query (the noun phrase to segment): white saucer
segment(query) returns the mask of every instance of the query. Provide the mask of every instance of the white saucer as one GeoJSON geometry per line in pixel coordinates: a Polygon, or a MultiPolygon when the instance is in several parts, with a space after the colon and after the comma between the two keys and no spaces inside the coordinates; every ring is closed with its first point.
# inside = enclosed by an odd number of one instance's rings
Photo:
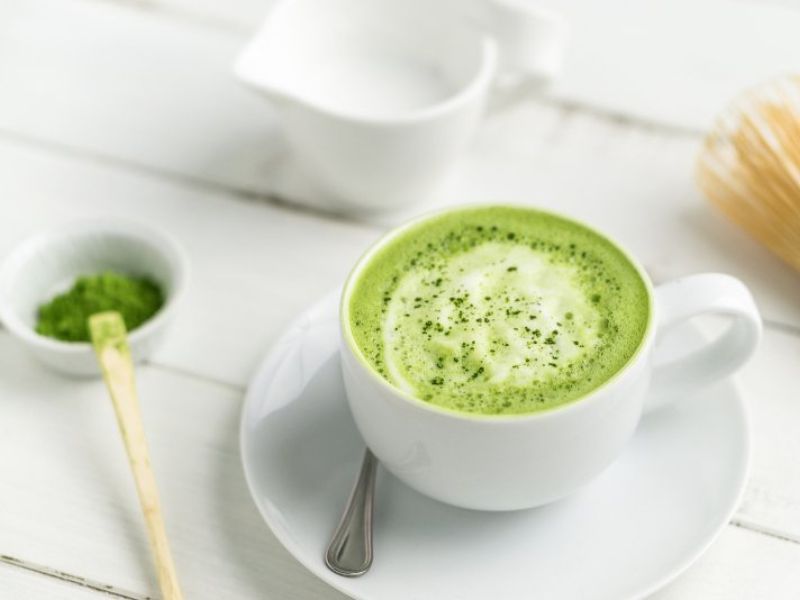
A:
{"type": "MultiPolygon", "coordinates": [[[[342,592],[361,600],[516,600],[524,598],[616,600],[646,596],[669,582],[696,560],[728,522],[744,488],[749,456],[749,433],[744,403],[731,381],[710,388],[700,396],[646,418],[623,456],[589,486],[567,499],[539,509],[509,513],[485,513],[454,508],[423,497],[383,471],[378,478],[375,523],[375,560],[371,571],[361,578],[347,579],[329,572],[323,562],[323,552],[356,476],[364,447],[347,407],[339,371],[338,342],[338,292],[323,299],[292,324],[261,365],[248,390],[241,423],[241,452],[248,485],[263,518],[284,546],[313,573],[342,592]]],[[[694,330],[687,330],[667,340],[668,346],[685,349],[703,338],[694,330]]]]}

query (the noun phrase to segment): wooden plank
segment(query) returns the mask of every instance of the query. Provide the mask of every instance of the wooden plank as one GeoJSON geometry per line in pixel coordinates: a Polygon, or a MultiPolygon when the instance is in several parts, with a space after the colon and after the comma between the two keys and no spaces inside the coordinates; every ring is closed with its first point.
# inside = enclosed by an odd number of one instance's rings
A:
{"type": "MultiPolygon", "coordinates": [[[[11,0],[0,5],[0,89],[0,131],[51,142],[195,180],[228,186],[245,194],[277,194],[298,198],[314,193],[286,155],[270,106],[234,81],[230,67],[247,34],[180,16],[188,11],[141,10],[126,3],[99,3],[82,0],[11,0]]],[[[745,82],[762,79],[779,68],[790,68],[800,53],[796,31],[800,12],[773,6],[755,10],[750,4],[720,0],[640,3],[634,11],[622,0],[613,0],[600,6],[580,0],[570,0],[562,8],[579,21],[566,72],[554,90],[554,97],[567,102],[695,129],[745,82]],[[771,31],[766,41],[739,31],[753,23],[771,31]],[[709,21],[722,10],[717,2],[725,2],[726,28],[709,28],[709,21]],[[675,45],[675,23],[692,27],[675,45]],[[710,42],[705,34],[710,30],[723,39],[710,42]]],[[[502,133],[506,139],[524,136],[529,132],[507,129],[502,133]]],[[[474,181],[462,177],[454,190],[469,189],[474,181]]],[[[628,133],[624,124],[617,123],[620,136],[628,133]]]]}
{"type": "Polygon", "coordinates": [[[800,39],[796,33],[800,23],[800,11],[795,7],[726,0],[654,0],[632,3],[622,0],[612,0],[600,3],[583,0],[546,0],[546,4],[564,12],[573,27],[573,42],[563,75],[556,83],[553,94],[558,99],[678,128],[701,131],[708,127],[717,113],[740,91],[766,79],[800,69],[800,39]]]}
{"type": "MultiPolygon", "coordinates": [[[[380,228],[335,222],[268,207],[232,202],[221,194],[100,165],[49,156],[5,143],[0,150],[0,188],[11,201],[0,210],[0,255],[22,234],[74,216],[126,215],[165,223],[189,248],[196,270],[192,296],[171,340],[158,358],[161,363],[239,382],[288,317],[343,277],[348,266],[380,228]]],[[[489,122],[460,168],[460,181],[446,201],[502,196],[547,205],[567,210],[605,226],[641,252],[658,276],[670,276],[692,268],[730,268],[753,284],[769,317],[795,323],[796,278],[703,210],[688,177],[694,140],[670,137],[549,108],[526,107],[489,122]],[[508,135],[517,130],[543,139],[508,135]],[[587,203],[589,196],[602,197],[603,203],[587,203]]],[[[145,593],[155,589],[144,538],[110,413],[93,383],[66,382],[43,373],[0,334],[1,398],[3,492],[0,496],[0,526],[8,543],[0,549],[106,581],[145,593]]],[[[0,79],[3,85],[51,63],[54,71],[42,79],[20,80],[27,93],[11,100],[18,111],[27,98],[39,114],[21,119],[36,130],[13,130],[107,156],[108,138],[122,151],[137,150],[123,159],[157,170],[255,189],[265,180],[249,165],[214,153],[227,138],[234,149],[251,122],[231,120],[241,131],[205,129],[217,116],[209,102],[197,113],[183,114],[171,91],[159,100],[142,93],[132,75],[159,63],[163,40],[189,27],[138,15],[152,36],[144,35],[145,59],[99,70],[103,76],[94,81],[92,68],[73,70],[95,54],[98,62],[115,41],[138,52],[136,35],[126,33],[130,21],[115,7],[65,15],[53,2],[29,20],[0,20],[0,29],[13,22],[14,36],[35,40],[42,20],[53,19],[45,30],[49,51],[15,66],[9,81],[5,49],[0,54],[0,79]],[[65,100],[72,123],[61,122],[61,111],[42,110],[54,97],[65,100]],[[70,90],[76,72],[98,88],[89,93],[70,90]],[[128,116],[135,144],[115,129],[128,116]],[[86,52],[73,53],[80,36],[93,41],[86,52]],[[167,119],[153,117],[163,104],[170,106],[167,119]],[[94,24],[83,30],[69,25],[85,18],[94,24]],[[95,32],[107,27],[111,34],[96,43],[95,32]],[[119,101],[128,111],[109,110],[119,101]]],[[[178,563],[192,578],[190,597],[335,597],[334,593],[312,578],[283,551],[261,525],[242,486],[235,446],[238,390],[200,383],[152,368],[144,369],[142,388],[149,390],[150,429],[159,442],[156,469],[167,474],[171,491],[165,502],[181,550],[178,563]],[[175,424],[188,422],[192,429],[176,430],[175,424]]],[[[769,334],[766,349],[742,378],[749,397],[761,399],[755,416],[757,447],[753,480],[737,520],[796,539],[798,530],[797,445],[787,424],[797,422],[789,379],[796,370],[797,343],[769,334]]],[[[792,544],[730,529],[699,566],[669,589],[667,597],[796,597],[799,590],[792,566],[799,558],[792,544]]],[[[37,575],[22,585],[0,565],[1,588],[16,597],[81,597],[73,587],[64,592],[37,575]]],[[[181,65],[192,55],[202,63],[217,53],[194,53],[212,33],[176,35],[181,65]]],[[[223,109],[229,102],[202,74],[176,85],[211,94],[223,109]]],[[[222,109],[220,123],[231,116],[222,109]]]]}
{"type": "Polygon", "coordinates": [[[260,203],[233,201],[223,195],[82,161],[50,157],[34,150],[0,145],[0,161],[6,161],[0,175],[0,187],[6,197],[19,200],[0,205],[0,257],[22,237],[48,225],[77,218],[122,217],[159,225],[172,233],[187,250],[193,267],[184,307],[179,311],[172,335],[156,360],[183,370],[241,384],[269,344],[294,314],[343,281],[352,263],[377,234],[377,229],[307,215],[260,203]]]}
{"type": "MultiPolygon", "coordinates": [[[[175,181],[143,176],[138,172],[42,152],[35,148],[0,142],[0,188],[11,201],[0,206],[0,257],[21,238],[56,222],[105,215],[133,218],[164,226],[187,247],[194,273],[186,303],[172,336],[157,359],[165,364],[239,384],[245,382],[257,359],[287,320],[304,306],[342,282],[353,262],[385,226],[347,223],[255,202],[232,201],[226,194],[175,181]]],[[[697,271],[719,270],[739,276],[752,287],[767,318],[800,325],[800,278],[714,213],[697,195],[690,174],[694,142],[680,137],[654,137],[646,131],[630,130],[624,135],[613,125],[584,114],[564,115],[559,109],[539,107],[535,112],[525,108],[494,118],[477,138],[472,152],[459,168],[465,180],[442,204],[499,200],[546,207],[584,219],[618,237],[636,253],[659,280],[697,271]],[[504,132],[511,127],[531,134],[508,141],[504,132]]]]}
{"type": "Polygon", "coordinates": [[[800,363],[800,336],[770,330],[765,337],[761,348],[751,364],[742,372],[740,379],[742,389],[749,401],[753,427],[754,452],[750,481],[736,518],[738,522],[800,542],[800,439],[796,427],[800,420],[800,405],[796,380],[800,363]]]}
{"type": "Polygon", "coordinates": [[[728,527],[700,560],[678,579],[663,590],[651,596],[651,600],[679,600],[692,599],[715,600],[750,600],[754,599],[793,600],[800,596],[800,571],[796,568],[800,557],[800,546],[736,527],[728,527]]]}
{"type": "MultiPolygon", "coordinates": [[[[112,409],[101,381],[68,380],[44,371],[28,359],[5,333],[0,333],[0,398],[0,470],[4,474],[0,486],[0,552],[143,594],[156,595],[155,573],[134,488],[112,409]]],[[[264,526],[246,490],[238,456],[239,391],[146,367],[138,372],[143,417],[177,567],[187,598],[301,598],[306,599],[338,598],[290,557],[264,526]]]]}
{"type": "MultiPolygon", "coordinates": [[[[302,195],[297,172],[272,145],[277,140],[268,110],[255,98],[233,84],[227,69],[239,43],[223,31],[122,6],[74,1],[30,0],[3,4],[0,8],[3,48],[0,63],[0,128],[20,139],[43,139],[61,149],[72,148],[125,164],[134,171],[141,166],[190,186],[199,182],[225,186],[235,198],[274,190],[302,195]]],[[[723,269],[745,278],[756,290],[768,318],[800,325],[800,305],[795,301],[800,283],[796,276],[712,213],[700,200],[691,177],[697,140],[548,106],[526,104],[485,122],[439,203],[513,201],[559,209],[587,219],[622,238],[664,277],[700,270],[723,269]]],[[[139,184],[136,193],[115,184],[115,196],[126,196],[144,218],[159,218],[147,212],[139,184]]],[[[325,272],[345,273],[355,249],[341,263],[326,251],[320,260],[326,263],[325,272]]],[[[266,238],[251,247],[262,252],[282,252],[287,248],[268,244],[266,238]]],[[[97,198],[94,183],[87,180],[80,194],[97,198]]],[[[295,252],[319,253],[322,245],[300,247],[295,252]]],[[[23,170],[40,185],[51,185],[36,173],[23,170]]],[[[297,240],[324,240],[324,236],[290,236],[297,240]]],[[[168,197],[177,186],[165,185],[159,189],[168,197]]],[[[262,224],[258,227],[263,238],[273,233],[262,224]]],[[[36,192],[20,189],[20,198],[36,192]]],[[[14,168],[6,176],[20,179],[14,168]]],[[[221,288],[208,288],[212,297],[221,288]]]]}
{"type": "MultiPolygon", "coordinates": [[[[800,21],[800,4],[795,0],[748,1],[736,0],[650,0],[633,4],[624,0],[609,0],[599,3],[588,0],[540,0],[536,3],[562,12],[572,27],[571,43],[564,70],[552,91],[552,97],[562,102],[580,105],[682,129],[703,130],[730,98],[744,88],[781,73],[800,69],[800,41],[796,34],[800,21]]],[[[260,22],[274,0],[239,0],[221,3],[204,0],[156,0],[154,5],[249,32],[260,22]]]]}
{"type": "MultiPolygon", "coordinates": [[[[100,381],[67,380],[43,370],[19,350],[6,333],[0,333],[1,397],[0,469],[4,474],[0,489],[0,528],[3,532],[2,552],[104,582],[139,595],[155,595],[156,583],[134,489],[108,401],[100,381]]],[[[150,367],[138,370],[142,409],[178,569],[189,598],[296,598],[300,600],[343,598],[302,569],[265,528],[246,490],[238,459],[239,391],[150,367]]],[[[800,589],[797,570],[792,567],[800,558],[800,545],[730,527],[702,561],[663,593],[662,598],[795,598],[800,589]]],[[[771,456],[776,472],[795,459],[787,454],[771,456]]],[[[770,445],[772,439],[757,430],[758,446],[770,445]]],[[[787,496],[796,478],[773,493],[787,496]]]]}
{"type": "MultiPolygon", "coordinates": [[[[337,222],[254,203],[235,202],[216,194],[111,168],[6,144],[0,145],[1,183],[6,196],[20,201],[4,205],[0,220],[0,255],[20,236],[53,222],[102,214],[130,216],[166,225],[187,246],[195,267],[191,294],[170,341],[157,358],[159,363],[239,382],[247,378],[245,365],[253,364],[290,317],[343,277],[349,264],[377,231],[374,227],[337,222]]],[[[104,581],[113,573],[113,584],[143,593],[153,589],[145,542],[123,456],[113,429],[113,417],[99,385],[57,379],[30,362],[7,337],[0,349],[3,444],[9,444],[0,453],[0,469],[7,474],[0,499],[0,527],[12,542],[0,550],[104,581]],[[50,501],[52,489],[59,489],[58,508],[50,501]],[[74,540],[89,537],[77,549],[74,540]]],[[[142,375],[153,412],[158,442],[152,441],[154,453],[167,457],[161,471],[175,480],[170,500],[166,500],[168,527],[178,528],[178,568],[211,572],[218,568],[248,583],[240,597],[260,597],[255,589],[276,590],[276,598],[297,586],[310,586],[309,597],[328,597],[328,590],[307,576],[267,535],[267,542],[240,481],[232,497],[208,494],[226,480],[223,471],[238,469],[235,446],[238,391],[204,385],[148,368],[142,375]],[[252,576],[274,559],[278,573],[295,572],[298,581],[277,579],[274,571],[252,576]],[[236,551],[230,539],[242,536],[247,551],[236,551]],[[191,422],[191,430],[176,432],[175,423],[191,422]],[[179,506],[177,518],[170,515],[170,506],[179,506]],[[193,505],[184,519],[184,506],[193,505]],[[210,528],[211,533],[190,533],[210,528]]],[[[790,424],[798,422],[792,384],[800,340],[770,331],[760,354],[741,379],[746,393],[753,401],[756,447],[753,479],[738,520],[794,537],[800,521],[796,469],[797,450],[790,424]]],[[[586,150],[587,158],[611,152],[611,163],[631,159],[637,148],[651,158],[659,152],[629,139],[627,152],[604,141],[605,124],[586,150]]],[[[574,148],[582,138],[569,137],[585,127],[569,122],[554,138],[565,134],[574,148]]],[[[554,165],[545,162],[532,177],[545,177],[554,165]]],[[[583,208],[603,220],[601,207],[583,208]]],[[[727,569],[742,569],[743,559],[727,569]]]]}
{"type": "Polygon", "coordinates": [[[9,0],[0,6],[0,130],[31,136],[155,169],[262,194],[273,190],[266,177],[280,149],[271,112],[264,102],[235,81],[230,68],[244,36],[198,23],[124,5],[101,2],[42,0],[9,0]]]}

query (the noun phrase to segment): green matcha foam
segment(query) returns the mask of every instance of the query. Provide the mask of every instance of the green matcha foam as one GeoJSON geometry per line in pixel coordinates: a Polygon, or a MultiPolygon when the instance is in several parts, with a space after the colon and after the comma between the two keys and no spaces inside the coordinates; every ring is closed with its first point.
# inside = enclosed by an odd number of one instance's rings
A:
{"type": "Polygon", "coordinates": [[[449,212],[411,226],[382,247],[370,260],[354,282],[348,308],[353,337],[365,359],[392,385],[422,400],[453,411],[483,414],[521,414],[554,407],[578,398],[601,385],[623,367],[638,348],[647,327],[650,307],[648,291],[636,268],[618,248],[598,234],[574,222],[549,214],[521,208],[487,207],[449,212]]]}

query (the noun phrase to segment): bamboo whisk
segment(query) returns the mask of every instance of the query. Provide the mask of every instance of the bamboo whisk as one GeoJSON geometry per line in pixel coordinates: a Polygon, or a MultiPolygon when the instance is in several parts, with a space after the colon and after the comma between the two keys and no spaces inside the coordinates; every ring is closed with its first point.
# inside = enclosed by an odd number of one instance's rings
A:
{"type": "Polygon", "coordinates": [[[800,76],[790,76],[747,92],[722,115],[706,138],[698,161],[697,180],[705,195],[729,217],[795,269],[800,270],[800,76]]]}

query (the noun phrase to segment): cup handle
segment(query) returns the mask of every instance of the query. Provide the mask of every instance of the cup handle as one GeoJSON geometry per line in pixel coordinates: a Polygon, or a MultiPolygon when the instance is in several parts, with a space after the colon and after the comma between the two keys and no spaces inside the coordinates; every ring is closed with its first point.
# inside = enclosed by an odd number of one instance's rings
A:
{"type": "Polygon", "coordinates": [[[655,366],[645,411],[649,412],[683,398],[699,388],[719,380],[733,373],[746,363],[756,349],[761,336],[762,326],[761,318],[751,293],[743,283],[734,277],[722,274],[699,274],[675,280],[658,286],[655,291],[657,323],[657,339],[674,327],[696,316],[705,315],[721,315],[731,318],[727,329],[718,339],[680,358],[655,366]]]}

